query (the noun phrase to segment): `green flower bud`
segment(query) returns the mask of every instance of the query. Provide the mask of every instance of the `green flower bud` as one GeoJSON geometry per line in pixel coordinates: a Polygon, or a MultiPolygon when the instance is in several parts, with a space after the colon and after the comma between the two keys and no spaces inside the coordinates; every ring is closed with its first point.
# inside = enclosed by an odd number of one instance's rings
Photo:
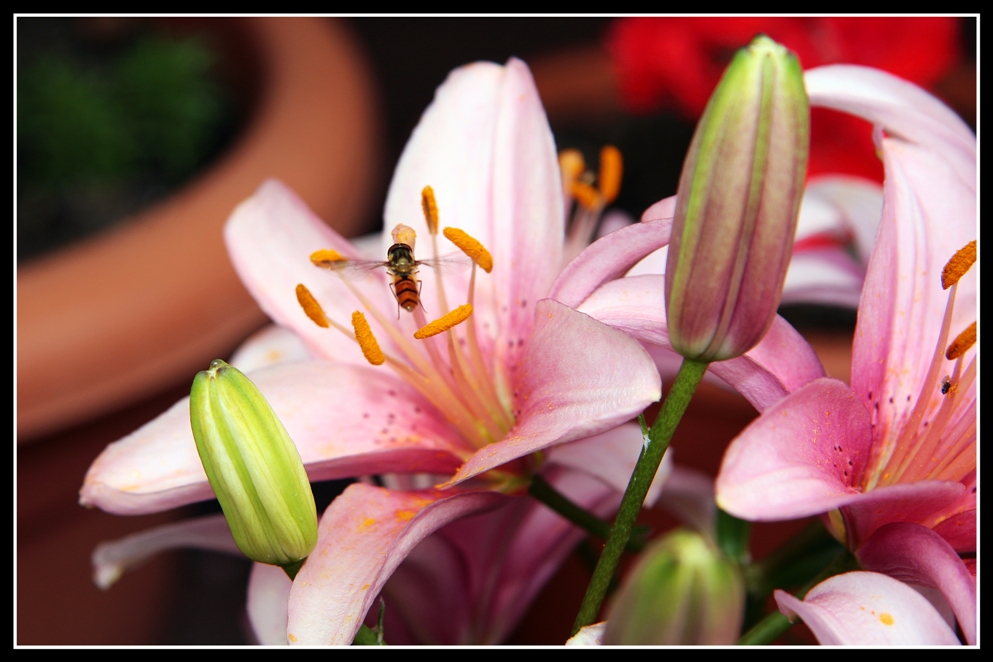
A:
{"type": "Polygon", "coordinates": [[[744,582],[738,566],[725,559],[701,534],[686,530],[676,530],[661,539],[645,551],[613,600],[609,610],[604,639],[605,645],[725,645],[734,643],[739,637],[744,614],[745,595],[744,582]]]}
{"type": "Polygon", "coordinates": [[[256,561],[295,569],[315,548],[317,540],[317,520],[315,503],[308,478],[296,447],[270,406],[254,384],[240,371],[220,360],[214,360],[208,370],[198,373],[193,383],[190,399],[191,424],[198,452],[208,479],[217,497],[239,549],[247,556],[256,561]]]}
{"type": "Polygon", "coordinates": [[[665,295],[669,334],[675,351],[688,358],[707,362],[738,357],[758,343],[771,325],[779,303],[791,254],[805,176],[809,142],[809,107],[800,65],[794,53],[761,35],[737,53],[710,100],[697,127],[681,175],[666,272],[665,295]]]}

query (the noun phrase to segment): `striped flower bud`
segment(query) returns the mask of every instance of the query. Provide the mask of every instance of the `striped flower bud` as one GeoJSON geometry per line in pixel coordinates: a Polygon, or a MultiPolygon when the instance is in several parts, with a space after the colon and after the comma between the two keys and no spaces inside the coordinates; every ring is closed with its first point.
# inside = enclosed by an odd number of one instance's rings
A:
{"type": "Polygon", "coordinates": [[[297,448],[262,394],[244,374],[221,360],[214,360],[208,370],[198,373],[193,383],[190,399],[191,424],[196,444],[205,472],[221,506],[237,545],[244,554],[255,561],[291,568],[298,566],[315,548],[317,540],[317,516],[312,490],[297,448]]]}
{"type": "Polygon", "coordinates": [[[727,560],[698,533],[686,530],[677,530],[665,536],[645,551],[610,605],[603,643],[609,645],[727,645],[737,641],[743,620],[745,595],[744,583],[739,567],[727,560]]]}
{"type": "Polygon", "coordinates": [[[710,100],[697,127],[681,175],[666,272],[665,293],[669,333],[674,349],[684,357],[704,361],[724,360],[741,355],[759,342],[771,325],[779,303],[791,254],[806,168],[809,140],[809,108],[800,65],[794,53],[761,35],[737,53],[710,100]]]}

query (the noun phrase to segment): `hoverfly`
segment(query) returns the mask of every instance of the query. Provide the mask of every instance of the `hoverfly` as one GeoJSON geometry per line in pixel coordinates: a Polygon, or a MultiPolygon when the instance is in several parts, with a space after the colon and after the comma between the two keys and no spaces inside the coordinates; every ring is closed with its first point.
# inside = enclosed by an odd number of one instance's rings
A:
{"type": "Polygon", "coordinates": [[[394,243],[387,251],[387,259],[383,261],[342,258],[340,261],[323,263],[325,266],[348,273],[357,273],[368,272],[378,268],[385,268],[392,281],[389,286],[398,306],[398,319],[400,307],[412,314],[417,307],[423,308],[420,297],[422,282],[417,276],[419,267],[428,266],[433,268],[468,265],[467,259],[460,253],[422,260],[415,260],[413,246],[413,231],[406,227],[401,226],[410,233],[400,231],[401,225],[393,231],[394,243]]]}

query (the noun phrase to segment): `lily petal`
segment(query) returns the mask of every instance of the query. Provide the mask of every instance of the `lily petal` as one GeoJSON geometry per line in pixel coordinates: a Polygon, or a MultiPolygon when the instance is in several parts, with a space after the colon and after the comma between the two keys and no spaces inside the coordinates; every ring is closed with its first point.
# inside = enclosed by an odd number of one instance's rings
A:
{"type": "Polygon", "coordinates": [[[272,324],[258,331],[248,338],[236,351],[229,362],[245,374],[280,363],[322,358],[309,349],[301,337],[294,331],[272,324]]]}
{"type": "MultiPolygon", "coordinates": [[[[563,269],[548,296],[570,307],[576,308],[599,287],[622,276],[641,260],[669,242],[672,224],[671,218],[634,223],[602,237],[588,247],[563,269]]],[[[646,215],[660,205],[672,206],[665,200],[646,211],[646,215]]],[[[661,302],[662,293],[661,289],[657,294],[661,302]]]]}
{"type": "Polygon", "coordinates": [[[198,518],[164,525],[136,533],[114,541],[100,543],[93,551],[91,559],[94,570],[94,583],[103,590],[110,588],[124,572],[140,565],[153,556],[165,550],[181,548],[194,548],[225,552],[241,556],[241,552],[236,545],[223,515],[198,518]]]}
{"type": "Polygon", "coordinates": [[[661,396],[661,384],[658,373],[650,357],[636,340],[555,301],[547,299],[537,303],[535,326],[527,346],[515,384],[520,411],[516,413],[517,425],[500,441],[479,449],[444,486],[455,484],[530,453],[555,445],[587,437],[612,428],[630,419],[661,396]]]}
{"type": "MultiPolygon", "coordinates": [[[[558,162],[552,135],[530,71],[522,61],[511,58],[504,67],[480,61],[453,71],[436,93],[435,100],[422,117],[400,159],[389,192],[384,213],[388,227],[400,222],[410,226],[426,241],[428,234],[421,210],[421,191],[427,184],[434,188],[441,224],[460,228],[482,242],[493,256],[494,267],[490,276],[477,282],[476,322],[496,334],[494,347],[500,365],[510,365],[519,361],[518,339],[526,338],[532,326],[534,305],[546,294],[560,268],[564,215],[558,162]]],[[[440,310],[433,287],[427,285],[421,294],[429,310],[440,310]]],[[[466,276],[445,273],[446,284],[465,292],[466,276]]]]}
{"type": "Polygon", "coordinates": [[[725,453],[715,486],[718,506],[732,514],[758,520],[792,519],[822,513],[850,500],[858,491],[853,486],[865,468],[871,440],[868,414],[856,396],[842,381],[822,378],[800,388],[765,412],[732,441],[725,453]]]}
{"type": "Polygon", "coordinates": [[[246,609],[249,621],[259,645],[288,645],[286,628],[288,600],[292,582],[281,567],[258,563],[254,563],[249,579],[247,605],[246,609]]]}
{"type": "MultiPolygon", "coordinates": [[[[386,585],[387,613],[401,611],[405,625],[418,635],[411,641],[459,643],[498,643],[505,640],[521,620],[535,596],[575,547],[587,534],[542,504],[528,498],[516,498],[486,513],[454,521],[416,547],[386,585]],[[486,609],[484,614],[474,614],[467,605],[476,605],[475,610],[486,609]]],[[[542,474],[556,489],[578,505],[603,518],[616,510],[622,494],[587,474],[558,467],[547,467],[542,474]]],[[[388,630],[388,643],[394,643],[393,630],[388,630]]]]}
{"type": "Polygon", "coordinates": [[[885,128],[888,133],[918,144],[940,155],[951,163],[954,171],[965,181],[971,181],[975,191],[976,144],[974,134],[958,115],[935,97],[919,87],[884,71],[867,67],[848,65],[829,65],[805,71],[805,83],[811,105],[832,108],[861,117],[885,128]]]}
{"type": "MultiPolygon", "coordinates": [[[[928,375],[934,354],[945,350],[937,346],[948,294],[941,289],[940,274],[947,259],[976,236],[976,228],[969,222],[949,222],[949,219],[976,219],[975,194],[970,195],[936,155],[912,144],[886,139],[884,153],[887,176],[883,219],[875,253],[868,270],[853,348],[852,386],[870,411],[878,410],[876,437],[888,440],[894,433],[890,431],[908,419],[920,396],[931,400],[926,418],[931,419],[943,399],[935,377],[928,375]],[[934,388],[926,389],[929,379],[934,381],[934,388]]],[[[976,278],[974,269],[959,282],[952,325],[954,335],[976,319],[976,278]]]]}
{"type": "Polygon", "coordinates": [[[393,491],[358,483],[348,487],[327,509],[320,522],[318,546],[298,573],[290,592],[288,611],[287,636],[291,644],[318,645],[349,645],[362,623],[362,619],[390,575],[417,543],[452,520],[495,507],[508,497],[494,492],[443,492],[435,490],[412,492],[393,491]]]}
{"type": "MultiPolygon", "coordinates": [[[[875,416],[876,436],[881,440],[892,439],[891,429],[904,423],[926,386],[927,373],[937,344],[940,325],[934,322],[943,316],[947,294],[942,292],[939,277],[946,260],[976,236],[976,140],[974,134],[954,112],[924,90],[891,75],[867,68],[838,65],[813,69],[804,75],[812,104],[834,108],[860,116],[880,126],[886,135],[876,139],[883,154],[886,176],[883,213],[876,249],[867,274],[853,351],[852,386],[875,416]]],[[[976,319],[976,275],[974,269],[959,282],[953,321],[953,335],[976,319]]],[[[931,417],[941,399],[935,387],[926,416],[931,417]]],[[[890,449],[882,442],[879,446],[884,462],[890,449]]]]}
{"type": "Polygon", "coordinates": [[[899,522],[921,522],[933,518],[935,514],[953,512],[967,490],[961,483],[953,481],[920,481],[915,483],[903,483],[878,487],[853,497],[845,502],[842,514],[844,518],[847,543],[850,549],[858,549],[878,529],[888,523],[899,522]]]}
{"type": "Polygon", "coordinates": [[[607,622],[602,622],[582,627],[578,632],[565,642],[565,646],[599,646],[603,645],[603,638],[606,628],[607,622]]]}
{"type": "Polygon", "coordinates": [[[952,547],[936,533],[926,527],[911,523],[892,523],[878,529],[858,551],[857,556],[863,568],[884,574],[907,583],[938,589],[952,608],[969,644],[976,644],[976,581],[952,547]]]}
{"type": "MultiPolygon", "coordinates": [[[[354,246],[319,219],[296,194],[279,181],[269,179],[252,196],[237,207],[225,226],[225,239],[231,259],[242,281],[267,315],[278,324],[297,332],[317,354],[326,358],[361,365],[367,364],[357,344],[336,331],[319,327],[307,317],[295,296],[296,285],[303,283],[325,309],[327,315],[341,322],[349,319],[357,306],[355,298],[337,275],[315,267],[308,257],[318,249],[331,249],[351,258],[369,258],[358,253],[354,246]]],[[[352,284],[374,303],[383,301],[389,292],[384,273],[378,270],[352,284]]],[[[379,338],[388,338],[386,334],[378,333],[379,338]]]]}
{"type": "MultiPolygon", "coordinates": [[[[317,361],[275,365],[251,375],[296,444],[311,480],[324,480],[393,471],[449,473],[472,451],[417,391],[391,373],[374,369],[317,361]]],[[[190,427],[188,399],[184,399],[158,418],[123,439],[108,446],[89,469],[80,496],[81,504],[120,514],[138,514],[160,511],[213,497],[198,456],[190,427]]]]}
{"type": "Polygon", "coordinates": [[[832,577],[811,589],[802,601],[781,590],[775,591],[774,595],[781,611],[791,618],[800,617],[823,645],[955,645],[961,643],[939,613],[924,597],[902,582],[881,574],[869,572],[852,572],[832,577]]]}
{"type": "Polygon", "coordinates": [[[976,528],[977,518],[977,512],[975,508],[955,514],[935,526],[933,530],[953,547],[957,552],[974,552],[976,548],[977,532],[976,528]]]}

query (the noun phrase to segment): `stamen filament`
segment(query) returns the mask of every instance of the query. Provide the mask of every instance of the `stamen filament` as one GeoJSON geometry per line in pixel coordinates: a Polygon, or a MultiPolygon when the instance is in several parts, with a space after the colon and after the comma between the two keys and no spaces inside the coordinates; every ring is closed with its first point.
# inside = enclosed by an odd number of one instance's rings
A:
{"type": "MultiPolygon", "coordinates": [[[[477,319],[474,317],[465,324],[467,345],[466,350],[470,358],[475,373],[480,376],[480,380],[484,393],[484,399],[491,417],[500,425],[504,434],[513,427],[513,421],[507,409],[502,405],[495,389],[494,382],[484,362],[482,353],[479,348],[475,325],[477,319]]],[[[476,275],[476,264],[473,263],[469,286],[468,305],[474,305],[474,287],[476,275]]]]}
{"type": "Polygon", "coordinates": [[[456,350],[457,341],[454,335],[450,330],[447,334],[449,354],[453,377],[458,385],[460,394],[467,397],[463,398],[467,407],[476,414],[476,419],[485,429],[490,438],[486,443],[491,443],[499,439],[503,436],[489,412],[485,402],[479,397],[481,394],[479,386],[472,377],[472,372],[468,365],[465,357],[456,350]]]}
{"type": "Polygon", "coordinates": [[[931,475],[928,479],[955,481],[960,481],[970,472],[975,471],[976,465],[976,450],[977,426],[974,418],[968,424],[967,429],[963,431],[962,438],[971,441],[949,452],[946,456],[947,463],[931,475]]]}
{"type": "Polygon", "coordinates": [[[919,433],[923,418],[932,403],[932,393],[938,388],[944,355],[942,348],[946,345],[951,325],[957,286],[953,286],[948,296],[945,312],[928,371],[921,385],[921,391],[907,421],[900,430],[896,438],[889,440],[881,456],[886,458],[885,462],[880,462],[881,470],[868,473],[872,482],[867,487],[871,490],[882,477],[883,484],[893,484],[898,482],[902,470],[906,465],[916,445],[913,440],[919,433]]]}
{"type": "MultiPolygon", "coordinates": [[[[963,417],[947,424],[946,438],[951,440],[951,445],[940,453],[941,460],[931,471],[926,478],[960,480],[964,474],[960,474],[948,479],[949,468],[954,464],[959,456],[970,449],[975,453],[976,431],[975,415],[963,417]],[[962,421],[968,423],[965,430],[960,430],[962,421]]],[[[956,380],[959,390],[948,400],[953,401],[958,398],[966,397],[975,380],[976,372],[976,362],[974,357],[961,378],[956,380]]],[[[963,409],[960,403],[956,411],[963,409]]],[[[960,366],[956,365],[956,374],[960,366]]]]}
{"type": "Polygon", "coordinates": [[[419,379],[409,381],[438,408],[467,439],[475,445],[479,440],[479,429],[470,413],[453,391],[447,378],[436,369],[400,331],[376,309],[360,290],[346,278],[341,279],[362,305],[376,320],[388,334],[415,369],[411,371],[419,374],[419,379]]]}

